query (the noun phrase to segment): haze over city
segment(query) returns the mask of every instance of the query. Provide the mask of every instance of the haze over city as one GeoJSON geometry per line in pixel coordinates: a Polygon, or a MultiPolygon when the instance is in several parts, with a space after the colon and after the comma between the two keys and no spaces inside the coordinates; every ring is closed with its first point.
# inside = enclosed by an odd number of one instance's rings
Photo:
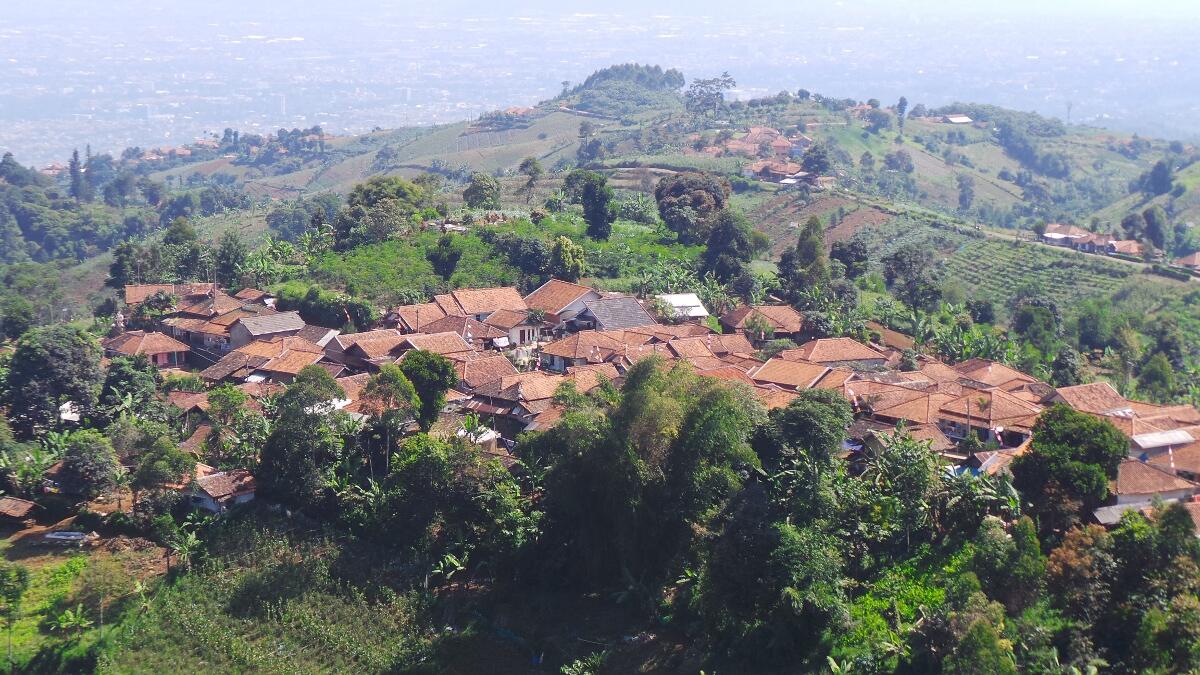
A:
{"type": "Polygon", "coordinates": [[[656,3],[611,2],[597,8],[546,2],[509,3],[480,7],[473,3],[294,3],[271,0],[249,3],[71,2],[9,6],[0,28],[0,147],[28,165],[65,160],[71,149],[89,144],[99,151],[118,152],[124,147],[179,144],[230,127],[252,132],[318,125],[337,134],[460,120],[502,107],[530,104],[557,95],[563,81],[578,82],[595,69],[618,62],[652,63],[681,69],[689,79],[729,72],[739,82],[734,99],[803,88],[836,97],[897,99],[941,105],[957,101],[984,102],[1122,130],[1188,140],[1200,135],[1200,74],[1193,51],[1200,11],[1189,2],[1006,3],[1002,9],[928,2],[656,3]]]}

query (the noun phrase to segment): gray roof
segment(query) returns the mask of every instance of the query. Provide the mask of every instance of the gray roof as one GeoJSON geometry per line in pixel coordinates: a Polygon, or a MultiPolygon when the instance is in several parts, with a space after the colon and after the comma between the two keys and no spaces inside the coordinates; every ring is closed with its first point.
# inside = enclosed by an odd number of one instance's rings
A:
{"type": "Polygon", "coordinates": [[[584,303],[587,311],[596,319],[598,328],[605,330],[616,330],[656,324],[654,319],[634,297],[615,297],[588,301],[584,303]]]}
{"type": "Polygon", "coordinates": [[[305,339],[321,347],[325,347],[332,339],[340,334],[340,330],[312,325],[305,325],[297,334],[298,337],[305,339]]]}
{"type": "Polygon", "coordinates": [[[238,321],[251,335],[263,335],[302,330],[306,325],[295,310],[294,311],[243,318],[238,321]]]}

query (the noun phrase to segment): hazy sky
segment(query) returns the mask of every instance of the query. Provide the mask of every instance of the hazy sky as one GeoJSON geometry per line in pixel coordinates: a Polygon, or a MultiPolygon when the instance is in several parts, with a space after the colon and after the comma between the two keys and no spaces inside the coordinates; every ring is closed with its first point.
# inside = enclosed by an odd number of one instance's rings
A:
{"type": "Polygon", "coordinates": [[[630,60],[681,68],[689,78],[731,71],[747,96],[802,87],[832,96],[946,104],[958,100],[986,102],[1065,117],[1069,102],[1074,121],[1174,137],[1200,138],[1200,66],[1194,45],[1200,32],[1200,1],[1011,0],[1007,2],[870,0],[762,2],[608,0],[602,3],[438,1],[434,2],[243,0],[6,0],[0,25],[0,115],[0,146],[40,162],[74,145],[167,142],[223,126],[266,129],[320,123],[340,132],[467,117],[495,107],[531,103],[555,94],[563,80],[579,81],[595,68],[630,60]]]}

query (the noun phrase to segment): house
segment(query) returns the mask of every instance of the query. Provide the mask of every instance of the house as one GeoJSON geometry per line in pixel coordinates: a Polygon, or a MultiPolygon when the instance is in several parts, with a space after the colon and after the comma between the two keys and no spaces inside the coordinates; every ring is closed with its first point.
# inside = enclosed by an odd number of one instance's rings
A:
{"type": "Polygon", "coordinates": [[[297,335],[306,325],[297,311],[290,311],[266,315],[241,318],[230,327],[229,333],[231,347],[237,348],[256,341],[279,337],[297,335]]]}
{"type": "Polygon", "coordinates": [[[247,303],[257,303],[274,308],[275,304],[275,297],[269,292],[253,288],[243,288],[232,296],[247,303]]]}
{"type": "Polygon", "coordinates": [[[539,355],[541,367],[558,372],[565,371],[568,367],[605,362],[614,355],[624,352],[627,344],[615,334],[608,334],[592,330],[585,330],[571,335],[542,347],[539,355]]]}
{"type": "Polygon", "coordinates": [[[1200,271],[1200,252],[1194,252],[1175,260],[1175,265],[1187,268],[1196,271],[1200,271]]]}
{"type": "Polygon", "coordinates": [[[825,366],[808,362],[787,360],[777,357],[771,359],[749,373],[754,382],[763,385],[774,385],[783,389],[798,391],[811,388],[831,370],[825,366]]]}
{"type": "Polygon", "coordinates": [[[1041,240],[1045,243],[1052,245],[1074,247],[1076,242],[1081,241],[1091,237],[1093,233],[1083,228],[1072,225],[1054,223],[1047,225],[1041,236],[1041,240]]]}
{"type": "Polygon", "coordinates": [[[488,354],[470,354],[465,358],[453,360],[453,363],[460,382],[459,388],[465,391],[470,392],[482,386],[499,379],[519,373],[508,358],[492,351],[488,354]]]}
{"type": "Polygon", "coordinates": [[[1092,233],[1091,234],[1081,237],[1073,241],[1072,245],[1075,250],[1088,253],[1108,253],[1110,244],[1114,243],[1114,239],[1110,234],[1092,233]]]}
{"type": "Polygon", "coordinates": [[[803,171],[803,166],[795,162],[775,160],[761,160],[752,163],[743,168],[743,176],[750,178],[757,178],[763,180],[780,181],[790,178],[806,178],[808,174],[803,171]]]}
{"type": "Polygon", "coordinates": [[[146,332],[138,330],[125,332],[101,342],[107,356],[112,357],[120,355],[126,356],[145,355],[158,367],[172,367],[184,364],[190,351],[189,346],[165,334],[157,332],[146,332]]]}
{"type": "Polygon", "coordinates": [[[132,307],[140,304],[150,297],[160,292],[182,299],[191,296],[198,296],[207,295],[217,290],[216,284],[210,283],[188,283],[184,284],[133,284],[124,286],[124,297],[126,305],[132,307]]]}
{"type": "Polygon", "coordinates": [[[388,328],[335,336],[324,347],[325,356],[331,361],[344,364],[359,370],[367,369],[373,360],[389,354],[403,339],[403,334],[398,330],[388,328]],[[361,349],[351,350],[360,343],[365,343],[361,349]]]}
{"type": "Polygon", "coordinates": [[[538,310],[546,314],[546,322],[560,328],[580,314],[585,308],[585,302],[599,300],[602,296],[595,289],[557,279],[550,279],[523,299],[530,310],[538,310]]]}
{"type": "Polygon", "coordinates": [[[969,116],[962,114],[949,114],[942,116],[941,121],[945,123],[956,125],[965,125],[970,124],[974,121],[969,116]]]}
{"type": "MultiPolygon", "coordinates": [[[[324,356],[324,348],[296,336],[287,336],[252,342],[230,352],[200,373],[201,378],[212,383],[225,381],[244,382],[269,382],[284,384],[290,382],[303,367],[320,363],[324,356]]],[[[330,364],[333,373],[344,368],[341,364],[330,364]]]]}
{"type": "Polygon", "coordinates": [[[1160,467],[1134,459],[1126,459],[1119,464],[1117,477],[1110,487],[1110,492],[1114,495],[1116,504],[1145,504],[1157,499],[1165,501],[1190,501],[1194,495],[1200,493],[1200,484],[1178,476],[1160,467]]]}
{"type": "Polygon", "coordinates": [[[449,358],[475,351],[457,332],[442,332],[427,334],[414,334],[404,336],[392,351],[401,354],[413,350],[421,350],[433,352],[449,358]]]}
{"type": "Polygon", "coordinates": [[[655,296],[674,311],[675,318],[679,320],[701,320],[706,318],[710,315],[696,293],[678,293],[676,294],[662,294],[655,296]]]}
{"type": "Polygon", "coordinates": [[[231,471],[215,473],[195,478],[189,496],[192,506],[218,514],[223,513],[233,506],[254,500],[256,491],[256,482],[254,476],[246,469],[236,469],[231,471]]]}
{"type": "Polygon", "coordinates": [[[448,315],[462,315],[471,316],[480,322],[486,319],[491,313],[500,309],[523,311],[529,308],[514,287],[496,287],[480,289],[461,289],[445,294],[434,296],[434,302],[448,315]]]}
{"type": "Polygon", "coordinates": [[[32,520],[34,511],[39,506],[31,501],[10,496],[0,497],[0,521],[11,523],[19,523],[23,524],[32,520]]]}
{"type": "Polygon", "coordinates": [[[733,331],[753,332],[752,339],[765,340],[771,337],[782,338],[798,338],[804,331],[804,316],[799,312],[788,305],[756,305],[738,307],[722,316],[719,321],[726,330],[733,331]]]}
{"type": "Polygon", "coordinates": [[[841,337],[811,340],[797,348],[784,351],[779,354],[780,358],[790,361],[805,361],[830,367],[841,366],[885,366],[888,356],[875,349],[849,338],[841,337]]]}
{"type": "Polygon", "coordinates": [[[589,300],[584,303],[584,308],[576,321],[581,325],[604,331],[615,330],[652,325],[657,323],[636,298],[624,296],[589,300]]]}
{"type": "MultiPolygon", "coordinates": [[[[475,349],[501,348],[507,346],[509,333],[470,316],[463,316],[448,316],[440,320],[427,324],[425,330],[429,333],[437,333],[452,332],[458,334],[475,349]]],[[[501,312],[507,312],[511,310],[497,310],[492,316],[501,312]]]]}
{"type": "Polygon", "coordinates": [[[504,338],[498,338],[494,341],[494,345],[501,348],[510,347],[517,347],[536,342],[541,339],[544,324],[532,316],[529,311],[518,311],[502,309],[491,314],[483,323],[492,328],[505,333],[504,338]]]}
{"type": "Polygon", "coordinates": [[[1144,250],[1140,242],[1133,240],[1117,240],[1108,242],[1104,252],[1110,255],[1120,255],[1140,258],[1144,255],[1144,250]]]}
{"type": "Polygon", "coordinates": [[[957,441],[966,439],[970,433],[983,442],[995,441],[1003,448],[1020,447],[1030,436],[1034,425],[1043,408],[1000,389],[980,390],[965,388],[962,395],[941,404],[936,410],[936,423],[947,436],[957,441]]]}
{"type": "Polygon", "coordinates": [[[384,325],[390,328],[397,328],[403,332],[408,333],[426,332],[425,329],[429,324],[447,317],[446,311],[436,303],[430,302],[403,306],[398,307],[388,312],[383,321],[384,325]]]}

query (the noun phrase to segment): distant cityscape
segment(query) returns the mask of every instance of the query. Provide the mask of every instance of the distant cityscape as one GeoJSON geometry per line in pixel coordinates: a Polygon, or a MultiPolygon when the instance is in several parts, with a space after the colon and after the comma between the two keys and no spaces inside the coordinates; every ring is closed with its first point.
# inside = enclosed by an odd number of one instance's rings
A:
{"type": "Polygon", "coordinates": [[[987,102],[1152,135],[1194,140],[1200,133],[1200,76],[1192,52],[1195,23],[1152,19],[1063,30],[1061,21],[1030,26],[985,16],[976,20],[956,13],[911,15],[902,8],[881,9],[836,2],[792,15],[751,11],[730,16],[665,14],[538,12],[461,19],[449,9],[374,8],[331,15],[334,9],[276,16],[194,12],[186,22],[165,7],[111,10],[66,3],[81,15],[71,20],[63,8],[25,17],[19,10],[0,29],[0,147],[28,165],[63,161],[73,148],[115,153],[129,146],[181,145],[229,127],[259,133],[318,124],[332,134],[456,121],[510,105],[527,105],[556,95],[565,81],[579,81],[598,67],[636,60],[681,68],[688,77],[708,77],[727,69],[740,83],[739,98],[803,87],[835,97],[907,99],[935,106],[961,100],[987,102]]]}

